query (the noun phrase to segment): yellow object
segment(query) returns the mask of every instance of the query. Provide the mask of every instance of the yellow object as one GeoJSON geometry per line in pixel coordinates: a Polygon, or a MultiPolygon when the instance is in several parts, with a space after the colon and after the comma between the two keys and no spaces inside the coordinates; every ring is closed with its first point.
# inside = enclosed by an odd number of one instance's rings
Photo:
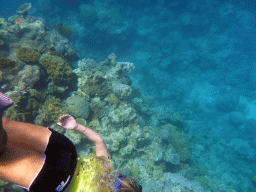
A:
{"type": "MultiPolygon", "coordinates": [[[[101,160],[99,158],[91,157],[87,159],[84,158],[80,158],[77,167],[78,165],[78,173],[73,177],[76,177],[69,192],[85,192],[83,191],[90,192],[103,192],[103,190],[100,190],[98,187],[98,183],[100,182],[102,173],[104,172],[101,160]]],[[[104,192],[108,192],[110,190],[104,190],[104,192]]]]}

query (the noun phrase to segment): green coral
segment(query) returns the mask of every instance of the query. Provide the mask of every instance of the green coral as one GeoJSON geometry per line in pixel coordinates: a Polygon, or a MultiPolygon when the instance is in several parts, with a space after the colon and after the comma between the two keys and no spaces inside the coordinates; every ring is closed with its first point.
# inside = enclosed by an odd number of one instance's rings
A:
{"type": "Polygon", "coordinates": [[[28,48],[22,47],[23,48],[19,48],[16,53],[17,58],[22,61],[28,64],[37,63],[38,63],[41,56],[42,55],[38,52],[34,50],[28,48]]]}
{"type": "Polygon", "coordinates": [[[52,80],[57,84],[60,84],[64,83],[65,84],[69,83],[72,77],[72,69],[66,61],[62,58],[58,56],[49,55],[45,55],[43,56],[42,56],[39,62],[45,68],[47,73],[52,80]]]}
{"type": "Polygon", "coordinates": [[[8,71],[17,66],[17,62],[15,61],[11,61],[10,59],[3,57],[0,56],[0,69],[6,71],[8,71]]]}
{"type": "Polygon", "coordinates": [[[167,130],[169,134],[169,136],[168,140],[173,146],[179,155],[181,160],[181,161],[185,161],[190,159],[191,157],[191,148],[188,137],[184,132],[179,131],[179,129],[171,124],[165,124],[164,126],[158,127],[159,131],[163,129],[167,130]]]}
{"type": "Polygon", "coordinates": [[[105,78],[104,78],[102,73],[98,71],[99,72],[93,73],[95,74],[88,75],[86,79],[80,79],[80,84],[79,86],[82,91],[87,94],[91,97],[100,96],[98,97],[103,97],[110,93],[111,91],[109,84],[105,78]]]}

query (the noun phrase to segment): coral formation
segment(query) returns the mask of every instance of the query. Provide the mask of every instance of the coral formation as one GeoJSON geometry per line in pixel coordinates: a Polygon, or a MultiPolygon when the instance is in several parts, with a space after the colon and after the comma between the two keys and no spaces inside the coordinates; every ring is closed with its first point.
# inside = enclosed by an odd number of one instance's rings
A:
{"type": "Polygon", "coordinates": [[[78,83],[79,81],[78,85],[83,92],[87,94],[91,97],[97,96],[99,97],[103,97],[110,93],[111,91],[109,84],[105,78],[104,78],[102,73],[98,71],[95,73],[87,76],[86,79],[79,78],[78,83]]]}
{"type": "Polygon", "coordinates": [[[111,104],[118,104],[119,103],[119,99],[116,97],[114,93],[112,93],[106,97],[105,100],[111,104]]]}
{"type": "Polygon", "coordinates": [[[62,58],[57,56],[49,55],[46,54],[42,56],[39,61],[42,66],[46,69],[47,73],[52,80],[57,84],[63,83],[66,84],[71,80],[72,70],[72,69],[66,61],[62,58]]]}
{"type": "Polygon", "coordinates": [[[40,112],[38,116],[36,117],[35,122],[36,124],[44,126],[48,126],[57,121],[60,116],[68,113],[66,109],[62,107],[62,102],[60,99],[53,97],[49,97],[45,102],[40,110],[40,112]]]}
{"type": "Polygon", "coordinates": [[[25,3],[23,4],[16,10],[18,14],[19,13],[23,15],[23,17],[26,17],[28,12],[32,7],[32,4],[30,3],[25,3]]]}
{"type": "Polygon", "coordinates": [[[161,136],[166,140],[168,136],[168,139],[169,143],[173,146],[179,155],[180,156],[180,160],[183,161],[189,160],[191,157],[191,149],[189,141],[187,136],[184,132],[180,132],[176,127],[171,124],[166,124],[158,128],[159,131],[160,129],[160,132],[165,133],[164,136],[161,136]]]}
{"type": "Polygon", "coordinates": [[[70,26],[67,25],[63,23],[57,23],[59,24],[54,24],[52,27],[57,30],[60,34],[61,35],[64,37],[69,38],[71,34],[75,33],[74,32],[74,29],[70,26]]]}
{"type": "Polygon", "coordinates": [[[127,98],[131,95],[132,91],[131,87],[128,85],[122,84],[117,85],[114,89],[114,93],[121,98],[127,98]]]}
{"type": "Polygon", "coordinates": [[[70,96],[72,97],[68,97],[66,100],[67,109],[68,113],[76,118],[81,118],[86,119],[88,117],[89,113],[89,106],[88,102],[84,99],[80,97],[76,96],[70,96]]]}
{"type": "Polygon", "coordinates": [[[11,60],[0,56],[0,69],[6,71],[8,71],[17,66],[17,62],[13,61],[11,61],[11,60]]]}
{"type": "Polygon", "coordinates": [[[104,107],[106,103],[107,102],[101,101],[100,97],[96,97],[92,99],[90,103],[90,107],[93,112],[93,118],[96,119],[97,119],[103,116],[104,114],[105,107],[104,107]]]}
{"type": "Polygon", "coordinates": [[[83,71],[87,73],[91,72],[94,73],[98,70],[98,68],[97,63],[92,59],[87,58],[89,59],[82,58],[84,59],[79,60],[78,63],[78,69],[75,70],[79,71],[77,70],[83,71]]]}
{"type": "Polygon", "coordinates": [[[41,55],[40,53],[34,50],[28,48],[22,47],[18,49],[16,53],[16,57],[20,60],[28,64],[33,64],[38,63],[41,55]]]}

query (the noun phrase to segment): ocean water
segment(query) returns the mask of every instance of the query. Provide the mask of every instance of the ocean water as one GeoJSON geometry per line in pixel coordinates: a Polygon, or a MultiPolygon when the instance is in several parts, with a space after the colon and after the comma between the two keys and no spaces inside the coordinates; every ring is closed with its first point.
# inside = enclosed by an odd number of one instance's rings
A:
{"type": "MultiPolygon", "coordinates": [[[[177,182],[181,186],[180,191],[194,191],[224,192],[243,192],[256,191],[256,55],[256,1],[252,0],[241,1],[235,0],[158,0],[154,1],[146,0],[129,1],[125,0],[95,0],[83,1],[41,0],[37,1],[30,1],[34,7],[28,13],[34,16],[43,18],[50,29],[54,24],[63,23],[73,28],[74,33],[70,35],[69,39],[79,52],[79,58],[90,58],[98,62],[105,60],[111,53],[115,53],[120,61],[132,62],[136,69],[129,74],[132,81],[132,88],[140,90],[144,100],[133,100],[133,104],[141,117],[141,127],[148,126],[150,135],[156,134],[162,139],[160,145],[164,146],[169,134],[168,130],[159,130],[158,128],[167,124],[172,124],[179,127],[178,122],[182,122],[185,126],[183,133],[187,136],[191,149],[191,159],[172,164],[172,152],[169,159],[154,160],[155,166],[165,164],[162,172],[165,176],[165,180],[159,179],[161,176],[147,180],[139,179],[143,186],[143,191],[158,191],[168,192],[179,191],[176,186],[177,182]],[[191,181],[200,182],[199,189],[196,184],[185,185],[191,181]],[[181,120],[176,122],[177,118],[181,120]]],[[[2,1],[0,16],[7,18],[15,14],[17,7],[26,1],[2,1]]],[[[147,158],[138,156],[138,162],[143,166],[147,164],[147,158]]],[[[166,155],[169,149],[162,147],[160,152],[166,155]]],[[[77,68],[77,63],[73,62],[73,67],[77,68]]]]}

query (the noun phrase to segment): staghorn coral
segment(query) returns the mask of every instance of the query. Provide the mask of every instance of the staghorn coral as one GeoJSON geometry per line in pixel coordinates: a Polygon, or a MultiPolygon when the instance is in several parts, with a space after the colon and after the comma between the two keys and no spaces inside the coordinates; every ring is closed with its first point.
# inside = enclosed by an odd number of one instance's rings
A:
{"type": "Polygon", "coordinates": [[[41,55],[40,53],[34,50],[28,48],[22,47],[18,49],[16,53],[16,57],[20,60],[28,64],[31,64],[38,63],[41,55]]]}
{"type": "Polygon", "coordinates": [[[41,57],[39,61],[42,66],[46,69],[46,71],[50,78],[51,79],[57,84],[63,84],[61,83],[67,84],[70,82],[72,74],[72,69],[66,61],[62,58],[57,56],[49,55],[46,54],[41,57]]]}

